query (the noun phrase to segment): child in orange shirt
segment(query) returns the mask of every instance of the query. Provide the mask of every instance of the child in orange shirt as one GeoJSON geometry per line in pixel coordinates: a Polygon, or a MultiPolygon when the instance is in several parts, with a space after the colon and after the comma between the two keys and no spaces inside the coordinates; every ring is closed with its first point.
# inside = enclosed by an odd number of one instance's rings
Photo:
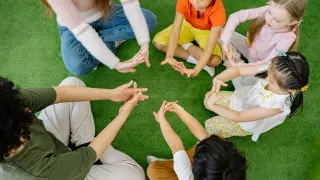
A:
{"type": "Polygon", "coordinates": [[[178,0],[176,7],[176,16],[173,24],[156,35],[153,41],[156,48],[161,51],[166,52],[166,59],[160,64],[169,64],[176,70],[190,77],[197,76],[200,71],[204,68],[212,77],[214,74],[214,67],[218,66],[221,63],[222,53],[217,41],[223,26],[226,20],[225,10],[223,5],[222,0],[178,0]],[[186,60],[190,63],[196,64],[195,69],[186,69],[182,63],[176,61],[173,57],[175,56],[186,60]],[[192,44],[193,41],[196,41],[199,47],[192,44]]]}

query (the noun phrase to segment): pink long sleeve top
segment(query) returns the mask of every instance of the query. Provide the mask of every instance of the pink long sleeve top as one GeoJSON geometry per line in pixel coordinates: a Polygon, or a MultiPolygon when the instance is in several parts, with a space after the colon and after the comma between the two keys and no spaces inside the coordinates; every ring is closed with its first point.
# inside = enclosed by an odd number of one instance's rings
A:
{"type": "MultiPolygon", "coordinates": [[[[289,31],[284,32],[283,30],[273,30],[265,24],[260,32],[255,38],[252,44],[249,48],[249,54],[251,59],[256,63],[268,62],[270,61],[279,54],[279,51],[287,52],[297,38],[295,33],[293,31],[289,31]]],[[[241,10],[237,12],[230,15],[226,25],[220,38],[224,43],[229,43],[230,39],[231,39],[232,33],[240,23],[250,20],[253,20],[265,15],[265,12],[268,10],[269,6],[263,6],[263,7],[252,9],[245,10],[241,10]]]]}

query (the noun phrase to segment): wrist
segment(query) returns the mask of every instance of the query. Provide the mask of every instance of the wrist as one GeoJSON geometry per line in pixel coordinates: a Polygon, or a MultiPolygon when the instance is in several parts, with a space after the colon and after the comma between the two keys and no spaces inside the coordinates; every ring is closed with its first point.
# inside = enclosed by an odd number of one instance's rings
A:
{"type": "Polygon", "coordinates": [[[167,120],[163,117],[161,118],[159,118],[158,121],[159,125],[160,125],[167,122],[167,120]]]}

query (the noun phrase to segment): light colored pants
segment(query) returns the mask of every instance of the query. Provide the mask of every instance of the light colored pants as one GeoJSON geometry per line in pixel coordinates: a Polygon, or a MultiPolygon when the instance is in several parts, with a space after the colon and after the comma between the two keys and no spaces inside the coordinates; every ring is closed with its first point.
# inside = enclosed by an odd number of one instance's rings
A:
{"type": "MultiPolygon", "coordinates": [[[[249,50],[248,46],[246,42],[246,37],[236,32],[233,32],[231,37],[230,42],[237,50],[240,53],[246,58],[249,62],[250,63],[254,62],[251,58],[249,54],[249,50]]],[[[258,78],[251,76],[242,76],[232,80],[232,82],[234,86],[235,89],[239,89],[239,88],[247,86],[254,85],[258,79],[258,78]]],[[[242,62],[241,62],[239,63],[244,63],[242,62]]]]}
{"type": "MultiPolygon", "coordinates": [[[[78,102],[62,103],[49,106],[40,113],[39,119],[42,119],[46,129],[67,146],[68,147],[69,141],[77,146],[90,142],[94,139],[95,130],[94,121],[91,110],[90,101],[78,102]]],[[[146,178],[143,170],[140,165],[127,155],[117,150],[110,146],[103,155],[100,160],[103,165],[93,165],[89,173],[85,180],[142,180],[146,178]]],[[[58,86],[80,86],[85,87],[85,84],[81,80],[74,77],[70,77],[62,81],[63,82],[58,86]]]]}

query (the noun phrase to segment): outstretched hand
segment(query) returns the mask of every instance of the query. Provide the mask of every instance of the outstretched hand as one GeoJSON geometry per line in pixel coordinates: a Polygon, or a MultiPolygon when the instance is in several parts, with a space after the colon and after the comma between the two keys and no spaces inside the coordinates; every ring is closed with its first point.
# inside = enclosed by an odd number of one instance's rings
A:
{"type": "MultiPolygon", "coordinates": [[[[141,92],[142,93],[147,92],[148,90],[148,88],[137,88],[137,83],[133,81],[130,81],[130,82],[120,86],[114,89],[112,89],[111,94],[112,94],[110,100],[111,100],[115,102],[128,101],[135,95],[141,92]],[[131,87],[133,84],[133,88],[131,87]]],[[[149,98],[149,96],[142,94],[139,96],[139,100],[142,101],[143,101],[149,98]]]]}
{"type": "Polygon", "coordinates": [[[217,96],[217,95],[220,91],[221,86],[227,87],[228,85],[224,82],[221,80],[217,78],[214,78],[213,80],[213,84],[212,89],[209,95],[209,96],[214,95],[212,96],[217,96]]]}
{"type": "Polygon", "coordinates": [[[139,65],[140,64],[145,62],[147,67],[150,67],[151,65],[149,61],[149,43],[146,43],[142,44],[140,49],[138,53],[133,57],[133,59],[137,59],[139,65]]]}
{"type": "Polygon", "coordinates": [[[142,92],[139,92],[139,93],[135,95],[128,101],[119,109],[119,115],[125,116],[129,116],[134,107],[137,105],[139,100],[141,101],[142,92]]]}
{"type": "Polygon", "coordinates": [[[229,43],[224,43],[222,44],[223,60],[225,61],[229,60],[229,65],[228,63],[224,63],[224,66],[230,67],[231,66],[236,66],[238,61],[240,60],[240,58],[239,54],[233,45],[229,43]]]}
{"type": "Polygon", "coordinates": [[[157,122],[159,123],[164,120],[165,120],[165,116],[166,110],[165,112],[165,107],[167,104],[166,100],[165,102],[164,100],[159,110],[157,111],[159,112],[153,112],[153,114],[157,122]]]}
{"type": "Polygon", "coordinates": [[[185,67],[183,62],[179,62],[177,61],[173,58],[166,58],[165,60],[161,62],[161,66],[162,65],[168,64],[172,66],[172,68],[179,72],[183,75],[186,69],[186,67],[185,67]]]}

